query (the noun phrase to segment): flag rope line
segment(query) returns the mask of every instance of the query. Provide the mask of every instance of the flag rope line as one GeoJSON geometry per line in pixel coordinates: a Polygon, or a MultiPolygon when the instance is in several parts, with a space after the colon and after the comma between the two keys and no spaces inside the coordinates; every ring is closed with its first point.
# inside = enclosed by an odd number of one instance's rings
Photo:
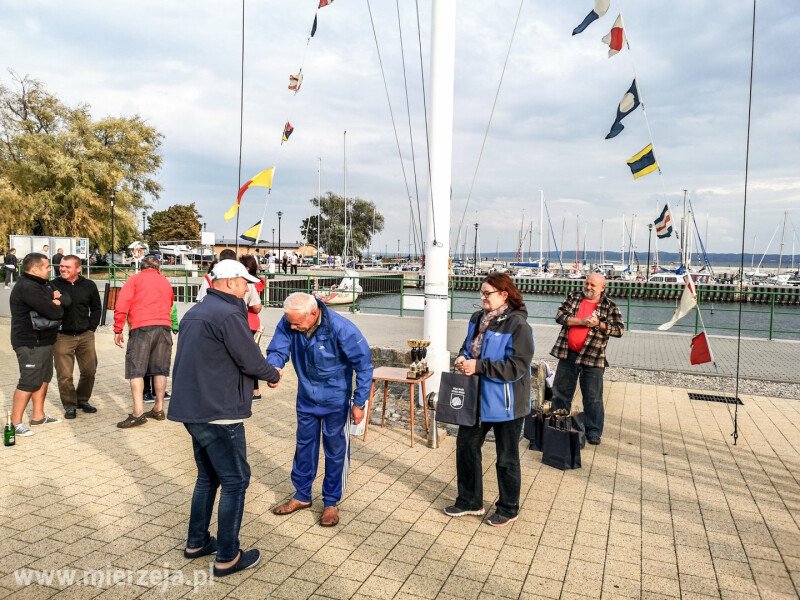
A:
{"type": "Polygon", "coordinates": [[[375,42],[377,55],[383,82],[393,130],[403,175],[403,178],[410,209],[413,211],[411,200],[411,195],[406,171],[395,120],[394,116],[389,92],[381,55],[373,17],[369,0],[366,0],[370,21],[375,42]]]}
{"type": "MultiPolygon", "coordinates": [[[[403,38],[399,4],[399,0],[396,0],[396,4],[400,44],[401,58],[406,104],[408,125],[410,140],[410,145],[417,210],[417,217],[420,248],[421,250],[423,240],[421,224],[421,216],[419,200],[419,191],[412,124],[411,123],[410,107],[405,59],[403,38]]],[[[417,228],[414,223],[414,214],[413,207],[411,207],[412,227],[414,238],[415,253],[417,249],[417,228]]]]}
{"type": "Polygon", "coordinates": [[[501,89],[504,77],[520,18],[522,9],[524,4],[524,0],[520,0],[519,6],[511,36],[503,65],[492,105],[489,117],[481,145],[479,154],[462,215],[457,231],[456,246],[458,245],[464,221],[469,205],[471,198],[487,140],[491,126],[497,102],[501,89]]]}
{"type": "MultiPolygon", "coordinates": [[[[240,89],[240,121],[239,142],[238,165],[238,177],[237,192],[241,187],[242,158],[243,138],[243,105],[244,83],[245,36],[245,0],[242,0],[242,19],[241,42],[241,66],[240,89]]],[[[236,214],[235,243],[236,252],[238,255],[239,241],[239,212],[238,209],[236,214]]]]}
{"type": "MultiPolygon", "coordinates": [[[[747,216],[747,195],[749,179],[750,138],[751,130],[754,63],[756,12],[756,0],[753,0],[751,40],[751,49],[749,81],[745,165],[741,246],[739,275],[740,285],[742,285],[744,272],[744,259],[747,216]]],[[[740,293],[738,311],[737,342],[735,387],[735,397],[738,397],[740,381],[741,341],[743,305],[743,294],[740,293]]],[[[732,436],[736,445],[738,438],[738,403],[736,403],[734,411],[732,436]]]]}
{"type": "MultiPolygon", "coordinates": [[[[423,108],[425,127],[426,157],[427,159],[427,178],[429,193],[429,199],[432,217],[433,240],[434,246],[441,246],[441,242],[437,242],[435,210],[435,204],[433,200],[431,173],[431,166],[429,129],[427,107],[425,81],[425,75],[421,39],[421,32],[419,12],[419,1],[415,0],[418,44],[420,64],[420,75],[422,91],[423,108]]],[[[451,200],[452,198],[452,186],[451,188],[451,200]]],[[[420,230],[422,227],[422,223],[420,223],[420,230]]],[[[423,253],[425,248],[423,243],[423,253]]]]}

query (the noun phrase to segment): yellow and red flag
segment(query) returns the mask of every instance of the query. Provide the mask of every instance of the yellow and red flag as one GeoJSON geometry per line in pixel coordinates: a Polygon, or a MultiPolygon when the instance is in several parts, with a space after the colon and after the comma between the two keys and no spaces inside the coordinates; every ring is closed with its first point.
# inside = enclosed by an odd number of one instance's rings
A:
{"type": "Polygon", "coordinates": [[[262,187],[271,188],[275,167],[271,167],[259,173],[243,185],[238,192],[236,201],[228,211],[224,215],[225,220],[228,221],[235,217],[238,212],[241,201],[244,194],[250,187],[262,187]]]}

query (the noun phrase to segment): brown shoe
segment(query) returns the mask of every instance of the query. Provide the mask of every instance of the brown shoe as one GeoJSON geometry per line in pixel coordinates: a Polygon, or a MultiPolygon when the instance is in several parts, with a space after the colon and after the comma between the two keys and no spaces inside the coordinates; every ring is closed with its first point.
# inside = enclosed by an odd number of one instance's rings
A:
{"type": "Polygon", "coordinates": [[[144,414],[138,417],[136,417],[131,414],[129,414],[127,418],[123,421],[117,423],[117,427],[125,429],[134,427],[146,424],[147,418],[144,414]]]}
{"type": "Polygon", "coordinates": [[[159,421],[165,420],[165,414],[163,410],[157,412],[155,409],[151,409],[151,410],[144,413],[144,416],[149,419],[153,419],[159,421]]]}
{"type": "Polygon", "coordinates": [[[339,522],[339,512],[337,507],[334,506],[324,507],[320,521],[320,525],[323,527],[331,527],[336,526],[339,522]]]}
{"type": "Polygon", "coordinates": [[[273,514],[280,516],[285,516],[293,513],[297,511],[311,507],[313,503],[304,503],[292,497],[291,499],[277,506],[272,510],[273,514]]]}

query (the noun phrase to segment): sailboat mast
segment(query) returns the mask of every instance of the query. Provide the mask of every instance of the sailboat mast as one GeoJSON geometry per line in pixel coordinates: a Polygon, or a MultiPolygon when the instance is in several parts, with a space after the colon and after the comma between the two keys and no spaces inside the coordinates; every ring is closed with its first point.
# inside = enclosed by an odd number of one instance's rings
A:
{"type": "Polygon", "coordinates": [[[452,177],[453,112],[455,54],[455,32],[456,0],[438,0],[432,4],[431,47],[430,57],[431,113],[429,145],[430,159],[430,184],[426,226],[425,302],[423,336],[431,341],[427,356],[430,368],[434,373],[430,383],[430,389],[438,390],[440,373],[450,369],[450,356],[447,345],[448,312],[450,305],[448,272],[452,177]]]}
{"type": "Polygon", "coordinates": [[[786,223],[788,212],[784,212],[784,217],[781,238],[779,253],[778,269],[776,274],[780,275],[781,270],[782,266],[782,260],[784,247],[785,233],[786,223]]]}
{"type": "Polygon", "coordinates": [[[601,241],[600,260],[600,264],[604,264],[605,262],[604,251],[604,219],[601,219],[601,241]]]}
{"type": "Polygon", "coordinates": [[[539,242],[539,269],[541,270],[543,266],[543,236],[544,200],[543,190],[540,190],[540,219],[539,242]]]}
{"type": "Polygon", "coordinates": [[[343,177],[344,193],[343,191],[344,199],[344,228],[343,251],[342,260],[345,267],[347,263],[348,247],[347,241],[348,221],[347,181],[347,170],[346,147],[346,129],[343,133],[343,177]]]}
{"type": "Polygon", "coordinates": [[[622,219],[622,239],[621,258],[620,256],[621,263],[624,263],[626,259],[626,224],[625,215],[623,212],[622,219]]]}
{"type": "Polygon", "coordinates": [[[318,186],[317,193],[318,203],[317,226],[317,241],[316,245],[317,265],[319,265],[320,261],[321,232],[321,205],[322,201],[321,194],[321,157],[318,157],[318,186]]]}

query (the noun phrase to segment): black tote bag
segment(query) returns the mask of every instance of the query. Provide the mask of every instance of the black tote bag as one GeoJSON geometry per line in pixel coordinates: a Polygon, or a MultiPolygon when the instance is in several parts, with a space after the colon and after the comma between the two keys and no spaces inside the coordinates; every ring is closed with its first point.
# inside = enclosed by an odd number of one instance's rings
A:
{"type": "Polygon", "coordinates": [[[479,394],[479,376],[468,376],[458,373],[442,372],[436,409],[436,418],[438,422],[468,426],[474,426],[477,421],[479,394]]]}
{"type": "Polygon", "coordinates": [[[543,434],[545,421],[549,419],[549,415],[545,415],[540,408],[534,408],[529,415],[525,416],[523,427],[523,436],[530,441],[529,448],[536,451],[541,451],[543,447],[543,434]]]}
{"type": "Polygon", "coordinates": [[[581,451],[580,438],[581,432],[572,428],[571,418],[567,417],[548,420],[544,427],[543,438],[542,463],[561,470],[581,468],[581,451]]]}

